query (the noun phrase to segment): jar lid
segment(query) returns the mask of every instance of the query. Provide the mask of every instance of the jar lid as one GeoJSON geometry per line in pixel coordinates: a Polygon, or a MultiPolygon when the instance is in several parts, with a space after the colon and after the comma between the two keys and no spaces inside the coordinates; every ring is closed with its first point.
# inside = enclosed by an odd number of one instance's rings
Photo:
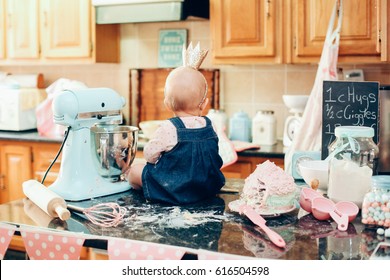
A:
{"type": "Polygon", "coordinates": [[[373,137],[374,135],[374,130],[372,127],[356,126],[340,126],[335,128],[335,136],[338,137],[373,137]]]}
{"type": "Polygon", "coordinates": [[[376,176],[372,176],[371,180],[372,182],[372,186],[375,187],[385,189],[389,189],[390,191],[390,176],[388,175],[374,175],[376,176]]]}

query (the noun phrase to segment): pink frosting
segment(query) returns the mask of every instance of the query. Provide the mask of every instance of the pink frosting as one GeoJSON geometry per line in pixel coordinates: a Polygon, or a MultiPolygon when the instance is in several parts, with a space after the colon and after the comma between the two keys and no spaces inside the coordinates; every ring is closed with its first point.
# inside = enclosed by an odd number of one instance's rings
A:
{"type": "Polygon", "coordinates": [[[274,164],[268,160],[263,163],[258,165],[254,172],[246,178],[242,194],[242,198],[246,200],[248,204],[256,204],[265,205],[265,202],[268,196],[272,195],[281,196],[290,194],[296,190],[296,185],[293,177],[289,175],[282,169],[274,164]]]}

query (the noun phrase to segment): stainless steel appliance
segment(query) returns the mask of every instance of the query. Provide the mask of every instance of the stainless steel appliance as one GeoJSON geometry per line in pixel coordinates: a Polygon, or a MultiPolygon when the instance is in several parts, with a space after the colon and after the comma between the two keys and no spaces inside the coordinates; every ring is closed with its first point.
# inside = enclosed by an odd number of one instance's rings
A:
{"type": "Polygon", "coordinates": [[[379,117],[380,121],[380,125],[379,144],[378,143],[380,153],[379,158],[378,172],[381,174],[390,174],[390,85],[381,85],[379,94],[380,98],[380,113],[379,117]]]}
{"type": "Polygon", "coordinates": [[[48,187],[66,200],[78,201],[125,191],[132,186],[121,176],[130,166],[135,156],[138,137],[138,128],[131,126],[117,126],[122,123],[121,110],[125,103],[124,98],[114,91],[107,88],[88,88],[76,90],[65,90],[54,97],[53,106],[54,123],[68,127],[68,134],[64,146],[59,175],[56,181],[48,187]]]}
{"type": "Polygon", "coordinates": [[[179,21],[186,20],[190,18],[196,18],[209,19],[209,0],[92,0],[92,4],[95,8],[96,12],[96,24],[129,23],[154,22],[179,21]]]}

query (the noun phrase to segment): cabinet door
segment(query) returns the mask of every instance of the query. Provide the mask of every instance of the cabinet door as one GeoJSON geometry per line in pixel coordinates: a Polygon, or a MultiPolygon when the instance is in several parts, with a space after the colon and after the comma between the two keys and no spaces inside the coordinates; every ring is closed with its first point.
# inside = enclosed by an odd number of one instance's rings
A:
{"type": "MultiPolygon", "coordinates": [[[[41,182],[48,168],[53,161],[60,148],[60,144],[41,144],[41,145],[33,147],[33,178],[41,182]]],[[[59,173],[61,162],[61,155],[53,165],[45,178],[44,185],[49,186],[57,179],[59,173]]]]}
{"type": "Polygon", "coordinates": [[[90,28],[91,24],[91,5],[89,0],[41,0],[41,30],[42,56],[45,58],[81,58],[90,57],[91,53],[91,32],[90,28]]]}
{"type": "Polygon", "coordinates": [[[278,12],[282,11],[279,9],[280,1],[254,0],[247,0],[243,1],[231,0],[210,0],[210,24],[212,36],[213,50],[213,58],[215,63],[243,63],[265,61],[268,59],[269,61],[278,62],[278,52],[276,40],[282,38],[277,36],[282,34],[276,28],[276,8],[278,5],[278,12]]]}
{"type": "MultiPolygon", "coordinates": [[[[343,18],[342,22],[339,52],[339,61],[365,62],[363,61],[380,61],[380,54],[378,50],[378,22],[376,0],[343,0],[343,18]]],[[[293,0],[293,26],[294,30],[293,55],[292,62],[318,62],[321,54],[329,21],[335,1],[323,0],[293,0]]]]}
{"type": "Polygon", "coordinates": [[[0,59],[4,59],[5,57],[5,19],[6,15],[5,10],[5,4],[4,6],[5,1],[4,0],[0,0],[0,59]]]}
{"type": "Polygon", "coordinates": [[[6,33],[7,57],[15,59],[34,59],[39,58],[39,47],[38,14],[38,0],[31,0],[27,1],[23,0],[7,0],[6,4],[7,14],[5,18],[6,24],[6,33]]]}
{"type": "Polygon", "coordinates": [[[380,23],[379,36],[379,41],[380,43],[379,50],[381,53],[381,61],[390,62],[390,3],[386,0],[377,0],[378,2],[378,22],[380,23]]]}
{"type": "Polygon", "coordinates": [[[0,152],[0,174],[1,178],[0,195],[0,203],[4,203],[9,201],[23,198],[24,196],[22,188],[22,184],[23,182],[32,178],[31,165],[32,160],[31,153],[31,149],[29,146],[11,145],[2,145],[0,152]]]}
{"type": "Polygon", "coordinates": [[[284,158],[279,158],[257,157],[250,157],[240,156],[239,154],[238,158],[237,162],[236,162],[232,165],[226,167],[222,169],[222,171],[226,178],[240,178],[244,179],[248,177],[250,174],[254,172],[257,166],[258,165],[263,163],[268,160],[269,160],[281,168],[284,169],[284,158]]]}

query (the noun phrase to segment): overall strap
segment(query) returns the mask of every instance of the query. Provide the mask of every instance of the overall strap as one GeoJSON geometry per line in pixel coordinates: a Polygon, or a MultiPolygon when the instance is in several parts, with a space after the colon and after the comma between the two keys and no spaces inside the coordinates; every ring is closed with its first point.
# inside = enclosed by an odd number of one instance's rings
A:
{"type": "Polygon", "coordinates": [[[182,128],[186,128],[182,120],[178,117],[174,117],[169,119],[177,129],[182,128]]]}
{"type": "Polygon", "coordinates": [[[206,122],[206,126],[208,126],[212,124],[211,120],[206,116],[203,116],[203,118],[204,118],[206,122]]]}

